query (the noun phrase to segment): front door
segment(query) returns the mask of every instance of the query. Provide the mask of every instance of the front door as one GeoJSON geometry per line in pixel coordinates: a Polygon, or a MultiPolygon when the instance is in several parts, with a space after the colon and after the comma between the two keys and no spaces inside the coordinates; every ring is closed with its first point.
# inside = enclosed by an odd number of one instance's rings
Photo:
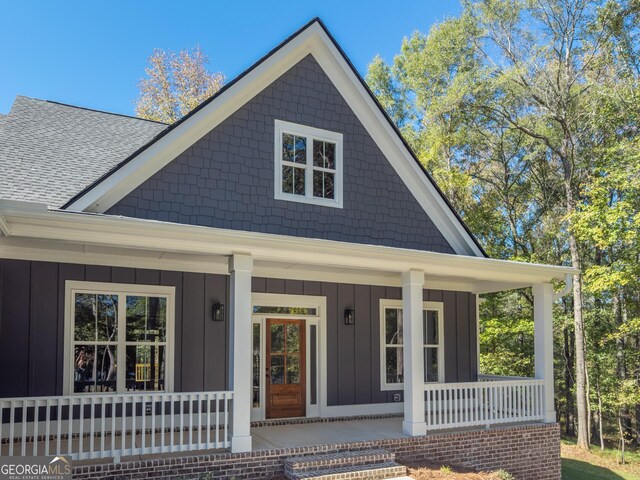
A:
{"type": "Polygon", "coordinates": [[[306,383],[305,348],[306,344],[304,320],[274,319],[267,319],[266,326],[266,418],[303,417],[306,412],[306,383]]]}

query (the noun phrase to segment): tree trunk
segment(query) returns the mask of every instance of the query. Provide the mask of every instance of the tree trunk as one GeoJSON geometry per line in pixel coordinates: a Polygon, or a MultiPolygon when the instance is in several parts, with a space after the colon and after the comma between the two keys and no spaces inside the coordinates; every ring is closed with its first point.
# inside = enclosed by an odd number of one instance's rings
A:
{"type": "MultiPolygon", "coordinates": [[[[640,403],[637,403],[635,407],[635,417],[636,445],[640,446],[640,403]]],[[[640,335],[635,335],[635,347],[636,351],[640,351],[640,335]]],[[[640,390],[640,375],[636,374],[636,384],[640,390]]],[[[636,370],[637,372],[637,365],[636,370]]]]}
{"type": "MultiPolygon", "coordinates": [[[[626,342],[626,338],[622,336],[617,336],[616,341],[616,373],[621,385],[628,379],[628,372],[625,355],[626,342]]],[[[616,325],[619,329],[627,322],[627,313],[624,298],[624,294],[622,290],[618,290],[613,297],[614,317],[616,320],[616,325]]],[[[620,406],[620,420],[624,433],[628,436],[632,438],[632,429],[631,420],[628,407],[625,405],[620,406]]]]}
{"type": "MultiPolygon", "coordinates": [[[[577,440],[577,447],[589,450],[589,413],[587,407],[587,379],[583,307],[582,286],[581,275],[574,275],[573,283],[575,336],[576,398],[578,431],[577,440]]],[[[565,184],[566,206],[568,216],[570,219],[575,210],[570,170],[565,166],[565,184]]],[[[568,237],[572,266],[577,269],[581,269],[581,258],[576,238],[569,225],[569,233],[568,237]]]]}
{"type": "Polygon", "coordinates": [[[573,378],[573,362],[571,348],[571,341],[569,329],[566,326],[563,331],[565,366],[564,372],[566,408],[565,417],[565,433],[570,436],[576,435],[573,423],[574,403],[574,399],[572,390],[573,378]]]}
{"type": "Polygon", "coordinates": [[[624,431],[623,429],[621,413],[619,411],[618,418],[618,422],[620,438],[620,444],[621,456],[620,463],[624,465],[625,463],[625,444],[624,431]]]}
{"type": "Polygon", "coordinates": [[[600,386],[600,382],[596,380],[596,391],[598,402],[598,417],[599,435],[599,439],[601,451],[604,451],[605,448],[603,432],[603,417],[602,400],[600,386]]]}

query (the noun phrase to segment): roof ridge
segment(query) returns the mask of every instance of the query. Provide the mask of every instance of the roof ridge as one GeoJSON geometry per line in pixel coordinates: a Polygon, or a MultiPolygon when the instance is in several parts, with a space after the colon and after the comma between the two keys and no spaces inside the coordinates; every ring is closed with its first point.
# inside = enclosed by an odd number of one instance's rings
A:
{"type": "Polygon", "coordinates": [[[65,106],[77,109],[100,113],[112,115],[126,118],[138,120],[155,123],[163,125],[171,125],[164,122],[148,119],[120,113],[115,112],[111,112],[92,108],[79,106],[56,101],[48,100],[40,100],[45,102],[57,105],[65,106]]]}
{"type": "Polygon", "coordinates": [[[86,107],[75,105],[57,101],[41,99],[24,95],[16,95],[16,98],[20,97],[35,101],[68,107],[83,110],[99,113],[122,117],[132,119],[155,123],[168,126],[170,124],[163,122],[134,116],[120,113],[102,110],[86,107]]]}

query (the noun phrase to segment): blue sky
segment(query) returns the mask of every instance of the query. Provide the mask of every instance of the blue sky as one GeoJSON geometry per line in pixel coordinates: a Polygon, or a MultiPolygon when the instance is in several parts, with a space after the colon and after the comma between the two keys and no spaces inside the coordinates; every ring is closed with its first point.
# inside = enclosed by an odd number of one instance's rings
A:
{"type": "Polygon", "coordinates": [[[459,13],[460,7],[458,0],[396,0],[370,1],[328,0],[317,2],[303,0],[281,1],[167,1],[131,0],[37,1],[4,1],[0,7],[0,113],[7,113],[17,94],[126,114],[133,114],[138,79],[144,75],[146,59],[155,48],[178,50],[198,45],[210,56],[212,69],[223,73],[229,81],[313,17],[320,16],[362,75],[375,54],[379,54],[389,61],[399,49],[402,38],[416,30],[427,31],[434,22],[459,13]]]}

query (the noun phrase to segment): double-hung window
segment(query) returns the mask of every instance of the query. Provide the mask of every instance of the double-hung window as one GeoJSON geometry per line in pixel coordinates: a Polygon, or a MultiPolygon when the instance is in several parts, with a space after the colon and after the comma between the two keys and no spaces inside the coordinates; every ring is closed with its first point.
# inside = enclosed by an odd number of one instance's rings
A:
{"type": "Polygon", "coordinates": [[[173,310],[175,289],[171,287],[113,284],[67,281],[66,286],[65,341],[65,392],[70,393],[87,393],[145,391],[172,391],[173,310]]]}
{"type": "MultiPolygon", "coordinates": [[[[402,300],[384,300],[380,300],[381,329],[381,390],[395,390],[403,388],[404,377],[403,322],[402,300]]],[[[424,383],[444,381],[443,314],[443,304],[439,302],[424,302],[422,323],[423,335],[422,341],[423,347],[424,383]]]]}
{"type": "Polygon", "coordinates": [[[286,200],[342,208],[342,150],[342,134],[282,121],[275,120],[275,169],[274,173],[275,183],[275,199],[286,200]]]}

